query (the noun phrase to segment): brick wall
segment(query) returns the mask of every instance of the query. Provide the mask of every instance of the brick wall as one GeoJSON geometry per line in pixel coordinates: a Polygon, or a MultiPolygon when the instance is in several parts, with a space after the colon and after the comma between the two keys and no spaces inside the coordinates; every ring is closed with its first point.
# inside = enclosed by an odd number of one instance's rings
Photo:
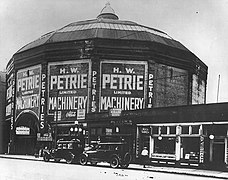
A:
{"type": "Polygon", "coordinates": [[[154,102],[154,107],[163,107],[181,105],[187,105],[188,101],[188,91],[189,93],[188,86],[188,72],[185,70],[180,69],[165,65],[160,64],[156,64],[155,69],[155,78],[154,85],[155,83],[154,92],[155,97],[154,102]]]}

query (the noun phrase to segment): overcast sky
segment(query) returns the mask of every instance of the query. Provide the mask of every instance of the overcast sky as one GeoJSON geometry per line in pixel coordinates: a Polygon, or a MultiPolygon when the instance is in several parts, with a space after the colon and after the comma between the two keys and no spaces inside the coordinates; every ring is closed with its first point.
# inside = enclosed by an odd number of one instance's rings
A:
{"type": "Polygon", "coordinates": [[[0,0],[0,70],[5,69],[7,63],[16,51],[28,43],[51,31],[58,29],[72,22],[83,20],[95,19],[107,2],[110,2],[111,6],[115,11],[121,20],[129,20],[147,26],[161,30],[165,32],[173,38],[184,45],[204,62],[208,66],[207,103],[213,103],[217,102],[218,77],[220,73],[219,102],[228,102],[228,11],[228,0],[108,0],[18,0],[0,0]]]}

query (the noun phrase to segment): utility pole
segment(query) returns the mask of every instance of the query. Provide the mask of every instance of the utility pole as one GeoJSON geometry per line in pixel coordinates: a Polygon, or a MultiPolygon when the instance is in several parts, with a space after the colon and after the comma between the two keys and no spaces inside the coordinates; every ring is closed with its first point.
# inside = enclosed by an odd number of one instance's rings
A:
{"type": "Polygon", "coordinates": [[[220,75],[219,73],[218,82],[217,95],[217,102],[218,104],[219,94],[220,82],[220,75]]]}

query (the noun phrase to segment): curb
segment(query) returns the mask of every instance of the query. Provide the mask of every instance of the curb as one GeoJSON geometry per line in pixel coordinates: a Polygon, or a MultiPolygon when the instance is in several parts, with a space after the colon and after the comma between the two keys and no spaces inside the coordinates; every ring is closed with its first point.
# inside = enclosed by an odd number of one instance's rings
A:
{"type": "MultiPolygon", "coordinates": [[[[215,175],[202,173],[186,172],[182,172],[173,170],[169,170],[155,169],[148,169],[146,168],[143,170],[156,172],[167,173],[176,174],[183,175],[203,177],[211,178],[224,179],[228,179],[228,175],[222,176],[224,175],[215,175]]],[[[149,167],[151,168],[155,167],[153,166],[149,167]]]]}
{"type": "Polygon", "coordinates": [[[42,161],[43,159],[37,158],[33,157],[35,158],[31,158],[27,157],[29,158],[21,157],[17,157],[13,156],[13,157],[8,156],[4,156],[0,155],[0,158],[11,159],[17,159],[24,160],[37,161],[42,161]]]}
{"type": "MultiPolygon", "coordinates": [[[[228,179],[228,173],[224,172],[224,174],[220,171],[213,171],[217,173],[221,172],[219,173],[221,174],[216,174],[216,175],[203,173],[197,172],[197,170],[195,169],[191,169],[196,171],[192,172],[188,172],[186,171],[184,172],[178,171],[178,169],[162,169],[160,168],[165,168],[167,167],[162,167],[150,166],[145,168],[141,167],[139,167],[143,165],[135,164],[131,164],[133,165],[130,165],[129,169],[133,169],[156,172],[168,173],[184,175],[198,176],[212,178],[224,179],[228,179]]],[[[31,156],[27,156],[22,157],[6,155],[0,155],[0,158],[11,159],[29,160],[32,161],[43,161],[43,158],[40,157],[38,158],[31,156]]],[[[186,170],[188,170],[187,167],[186,170]]]]}

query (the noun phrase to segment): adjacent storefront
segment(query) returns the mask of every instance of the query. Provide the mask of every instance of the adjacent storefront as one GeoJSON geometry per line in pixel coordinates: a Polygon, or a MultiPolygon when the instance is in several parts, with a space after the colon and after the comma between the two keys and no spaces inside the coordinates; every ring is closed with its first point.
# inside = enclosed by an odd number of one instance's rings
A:
{"type": "Polygon", "coordinates": [[[204,167],[223,168],[227,163],[227,138],[228,128],[227,124],[220,125],[216,124],[199,124],[195,123],[181,124],[152,124],[146,125],[138,124],[137,127],[138,131],[137,138],[138,146],[138,150],[136,153],[137,157],[139,157],[140,153],[145,145],[149,150],[149,156],[151,163],[162,164],[173,164],[187,166],[204,167]],[[224,132],[216,132],[215,129],[219,129],[224,132]],[[211,130],[213,127],[213,133],[211,130]]]}

